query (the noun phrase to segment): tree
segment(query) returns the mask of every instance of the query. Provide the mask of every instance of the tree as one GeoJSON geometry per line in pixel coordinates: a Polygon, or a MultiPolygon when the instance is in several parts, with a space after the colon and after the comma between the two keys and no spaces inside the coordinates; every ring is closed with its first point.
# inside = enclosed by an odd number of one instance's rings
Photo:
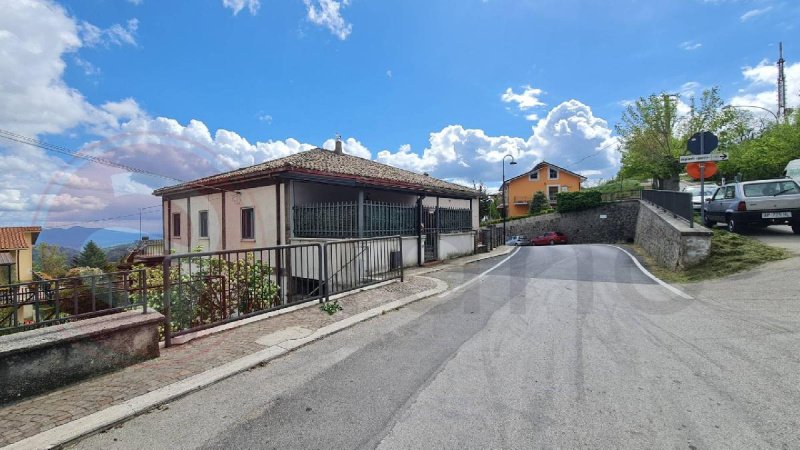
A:
{"type": "Polygon", "coordinates": [[[653,178],[655,187],[659,189],[678,189],[678,175],[685,169],[678,161],[678,157],[686,153],[686,142],[691,135],[698,131],[710,131],[717,134],[723,147],[744,140],[751,131],[747,121],[748,113],[737,109],[723,109],[724,103],[719,95],[718,88],[714,87],[703,92],[699,100],[694,97],[689,98],[689,115],[678,118],[678,102],[676,96],[664,94],[640,98],[626,108],[620,122],[615,128],[622,141],[622,168],[619,174],[621,178],[638,177],[653,178]]]}
{"type": "Polygon", "coordinates": [[[91,240],[86,244],[81,252],[74,258],[73,265],[76,267],[91,267],[101,269],[105,269],[108,263],[107,260],[106,255],[98,245],[91,240]]]}
{"type": "Polygon", "coordinates": [[[537,191],[533,196],[530,205],[529,210],[530,214],[537,214],[541,212],[549,207],[549,203],[547,198],[543,191],[537,191]]]}
{"type": "Polygon", "coordinates": [[[68,269],[67,256],[58,246],[52,245],[45,243],[38,244],[38,255],[39,257],[36,266],[36,270],[44,273],[52,277],[57,278],[63,277],[66,273],[68,269]]]}
{"type": "Polygon", "coordinates": [[[780,124],[774,124],[761,132],[759,136],[728,146],[725,150],[729,157],[727,161],[718,163],[721,174],[731,180],[737,175],[741,175],[744,180],[748,180],[781,177],[786,164],[793,159],[800,159],[800,112],[797,112],[788,123],[780,124]]]}

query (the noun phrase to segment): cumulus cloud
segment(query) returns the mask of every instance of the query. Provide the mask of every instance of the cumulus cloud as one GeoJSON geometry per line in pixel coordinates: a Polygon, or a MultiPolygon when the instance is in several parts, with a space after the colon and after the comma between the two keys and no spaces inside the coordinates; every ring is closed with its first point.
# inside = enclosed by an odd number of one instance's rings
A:
{"type": "MultiPolygon", "coordinates": [[[[539,99],[545,93],[540,89],[532,87],[529,85],[523,87],[523,91],[517,94],[510,86],[501,96],[501,100],[506,103],[514,103],[520,111],[526,111],[547,105],[539,99]]],[[[530,113],[525,116],[528,121],[537,121],[539,118],[538,114],[534,113],[530,113]]]]}
{"type": "Polygon", "coordinates": [[[352,33],[352,25],[345,20],[341,14],[341,8],[349,6],[350,0],[304,0],[307,10],[307,17],[309,21],[317,25],[325,27],[335,36],[344,41],[352,33]]]}
{"type": "Polygon", "coordinates": [[[258,11],[260,7],[260,0],[223,0],[223,6],[232,10],[235,17],[237,14],[245,8],[247,8],[251,15],[255,15],[258,11]]]}
{"type": "MultiPolygon", "coordinates": [[[[754,66],[745,66],[742,70],[742,75],[747,85],[742,88],[729,100],[729,104],[739,106],[756,106],[777,112],[777,67],[771,62],[765,59],[754,66]]],[[[785,65],[785,73],[788,86],[800,86],[800,62],[785,65]]],[[[787,106],[793,108],[800,106],[800,91],[789,89],[787,93],[787,106]]],[[[752,112],[757,115],[762,114],[753,108],[752,112]]]]}
{"type": "Polygon", "coordinates": [[[690,51],[699,49],[702,45],[701,43],[694,41],[689,40],[691,41],[685,41],[679,44],[679,47],[684,50],[690,51]]]}

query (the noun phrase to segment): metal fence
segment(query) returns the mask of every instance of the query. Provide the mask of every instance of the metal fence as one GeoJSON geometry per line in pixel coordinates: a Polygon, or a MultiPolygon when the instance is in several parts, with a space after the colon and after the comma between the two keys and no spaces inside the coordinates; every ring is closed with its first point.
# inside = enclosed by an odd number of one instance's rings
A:
{"type": "Polygon", "coordinates": [[[168,255],[162,263],[163,285],[149,293],[151,304],[157,304],[165,316],[165,344],[169,345],[172,337],[308,301],[324,298],[324,270],[323,243],[278,246],[252,249],[168,255]]]}
{"type": "Polygon", "coordinates": [[[147,312],[147,291],[144,268],[133,271],[116,272],[47,280],[23,282],[0,287],[0,335],[9,334],[66,322],[90,318],[134,308],[141,307],[143,312],[147,312]]]}
{"type": "Polygon", "coordinates": [[[684,192],[660,190],[643,190],[641,194],[641,198],[663,209],[672,213],[675,218],[679,217],[688,220],[690,227],[693,227],[694,221],[694,214],[692,202],[692,196],[689,192],[684,192]]]}
{"type": "Polygon", "coordinates": [[[325,243],[324,251],[326,258],[326,294],[331,295],[371,285],[377,283],[397,278],[403,279],[403,257],[402,238],[398,236],[387,237],[345,240],[325,243]]]}
{"type": "Polygon", "coordinates": [[[642,189],[636,190],[630,190],[610,192],[604,192],[600,195],[603,202],[611,202],[616,201],[627,200],[642,199],[642,189]]]}
{"type": "Polygon", "coordinates": [[[294,207],[293,225],[295,236],[300,237],[343,238],[356,237],[358,232],[358,202],[336,202],[330,203],[309,204],[294,207]]]}
{"type": "Polygon", "coordinates": [[[169,346],[173,337],[306,302],[316,300],[323,301],[331,295],[363,287],[380,282],[403,277],[402,240],[399,236],[279,246],[252,249],[170,255],[164,259],[161,271],[163,283],[152,287],[148,292],[149,302],[165,315],[164,344],[169,346]]]}

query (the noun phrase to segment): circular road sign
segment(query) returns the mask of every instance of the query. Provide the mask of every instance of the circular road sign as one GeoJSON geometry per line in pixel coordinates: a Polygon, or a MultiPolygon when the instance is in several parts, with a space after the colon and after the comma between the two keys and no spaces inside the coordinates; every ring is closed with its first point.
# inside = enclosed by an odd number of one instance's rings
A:
{"type": "Polygon", "coordinates": [[[706,162],[702,163],[688,163],[686,166],[686,171],[689,176],[696,180],[700,180],[700,171],[701,165],[705,165],[704,174],[704,178],[709,178],[713,176],[717,173],[717,167],[716,163],[712,162],[706,162]]]}
{"type": "Polygon", "coordinates": [[[687,150],[691,153],[697,155],[710,153],[717,148],[719,142],[717,136],[712,133],[707,131],[694,133],[687,142],[687,150]],[[701,139],[702,141],[702,153],[701,150],[701,139]]]}

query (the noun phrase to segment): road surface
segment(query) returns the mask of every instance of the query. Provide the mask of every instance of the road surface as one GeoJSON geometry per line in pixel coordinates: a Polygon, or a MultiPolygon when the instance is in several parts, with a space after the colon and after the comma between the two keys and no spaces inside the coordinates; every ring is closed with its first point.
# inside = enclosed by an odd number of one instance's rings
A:
{"type": "Polygon", "coordinates": [[[796,448],[800,439],[800,371],[797,299],[765,305],[772,311],[740,310],[724,302],[682,298],[645,276],[622,251],[607,245],[524,247],[500,264],[497,258],[433,274],[460,288],[358,325],[253,370],[231,378],[77,444],[77,448],[386,448],[753,448],[796,448]]]}

